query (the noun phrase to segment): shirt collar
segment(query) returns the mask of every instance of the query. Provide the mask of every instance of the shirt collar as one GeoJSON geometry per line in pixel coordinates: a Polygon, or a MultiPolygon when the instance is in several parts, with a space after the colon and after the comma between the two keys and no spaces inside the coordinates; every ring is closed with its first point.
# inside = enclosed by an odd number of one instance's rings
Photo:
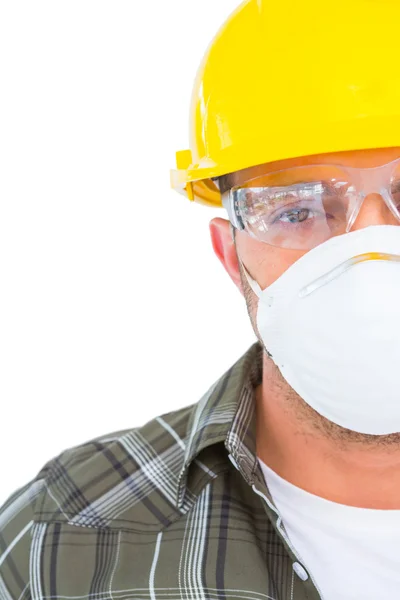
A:
{"type": "Polygon", "coordinates": [[[208,391],[194,406],[188,423],[183,462],[178,477],[177,504],[180,509],[184,503],[186,488],[187,473],[194,459],[207,447],[217,443],[224,442],[226,448],[236,463],[238,469],[251,485],[255,478],[260,478],[261,472],[256,454],[256,418],[254,388],[261,384],[262,378],[262,365],[263,351],[260,343],[256,342],[248,350],[208,391]]]}

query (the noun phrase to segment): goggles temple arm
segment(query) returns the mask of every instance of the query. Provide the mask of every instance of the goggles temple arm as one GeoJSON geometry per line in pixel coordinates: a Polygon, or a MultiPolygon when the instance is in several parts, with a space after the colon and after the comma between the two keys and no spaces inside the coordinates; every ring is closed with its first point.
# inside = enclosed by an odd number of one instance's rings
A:
{"type": "Polygon", "coordinates": [[[238,213],[235,209],[236,198],[235,195],[236,192],[231,189],[222,194],[221,198],[223,206],[226,210],[228,214],[230,222],[236,229],[240,230],[244,230],[245,228],[243,221],[238,213]]]}
{"type": "MultiPolygon", "coordinates": [[[[231,233],[233,242],[235,242],[234,228],[240,230],[244,230],[244,225],[242,219],[239,220],[234,209],[235,199],[233,190],[229,190],[222,194],[222,201],[223,207],[227,210],[231,226],[231,233]]],[[[253,279],[244,265],[240,257],[237,252],[238,261],[242,268],[249,285],[258,298],[260,298],[262,291],[258,283],[253,279]]]]}

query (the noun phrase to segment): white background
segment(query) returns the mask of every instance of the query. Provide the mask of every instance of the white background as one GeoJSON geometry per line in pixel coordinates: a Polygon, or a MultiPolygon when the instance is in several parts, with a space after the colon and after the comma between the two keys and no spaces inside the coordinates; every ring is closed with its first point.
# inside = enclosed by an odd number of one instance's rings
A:
{"type": "Polygon", "coordinates": [[[206,47],[239,0],[118,0],[18,1],[0,3],[0,398],[1,406],[0,465],[0,503],[37,473],[44,463],[65,449],[96,436],[142,424],[157,415],[192,404],[255,342],[243,299],[213,254],[208,229],[209,219],[225,211],[196,205],[169,189],[169,169],[175,167],[175,151],[188,147],[189,104],[194,76],[206,47]]]}

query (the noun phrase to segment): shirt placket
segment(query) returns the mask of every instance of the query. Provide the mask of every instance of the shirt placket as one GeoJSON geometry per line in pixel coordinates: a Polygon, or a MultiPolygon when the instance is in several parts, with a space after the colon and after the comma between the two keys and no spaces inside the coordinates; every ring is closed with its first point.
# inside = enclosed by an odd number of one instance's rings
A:
{"type": "Polygon", "coordinates": [[[294,582],[292,579],[291,592],[291,600],[324,600],[322,593],[315,581],[310,571],[304,564],[304,562],[292,543],[286,531],[280,514],[265,483],[261,472],[257,473],[253,480],[249,480],[246,474],[246,470],[242,468],[233,455],[229,453],[229,458],[235,468],[239,471],[246,481],[251,487],[254,493],[261,498],[263,506],[278,535],[282,541],[292,561],[293,575],[301,581],[304,588],[304,597],[294,596],[294,582]]]}
{"type": "Polygon", "coordinates": [[[256,417],[254,387],[255,376],[253,374],[242,388],[236,416],[225,440],[225,444],[230,461],[239,472],[255,494],[260,498],[267,515],[291,559],[294,578],[297,578],[304,595],[294,594],[295,583],[292,578],[292,596],[291,600],[324,600],[323,596],[310,571],[293,545],[286,531],[280,514],[274,502],[266,483],[257,457],[256,444],[256,417]]]}

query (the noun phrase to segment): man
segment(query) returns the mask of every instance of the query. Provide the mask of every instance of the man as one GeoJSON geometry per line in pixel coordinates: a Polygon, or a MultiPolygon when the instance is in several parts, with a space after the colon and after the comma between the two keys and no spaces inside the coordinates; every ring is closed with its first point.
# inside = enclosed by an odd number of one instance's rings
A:
{"type": "Polygon", "coordinates": [[[349,0],[345,5],[339,2],[247,0],[232,14],[208,48],[195,82],[192,107],[191,149],[177,154],[178,169],[172,173],[172,186],[198,202],[225,207],[230,219],[216,218],[209,224],[214,251],[244,297],[258,341],[219,379],[197,404],[159,416],[142,427],[101,436],[50,459],[33,480],[10,496],[0,511],[0,599],[52,598],[249,599],[370,599],[399,597],[400,477],[399,309],[400,287],[400,87],[397,34],[400,17],[399,3],[381,0],[349,0]]]}

